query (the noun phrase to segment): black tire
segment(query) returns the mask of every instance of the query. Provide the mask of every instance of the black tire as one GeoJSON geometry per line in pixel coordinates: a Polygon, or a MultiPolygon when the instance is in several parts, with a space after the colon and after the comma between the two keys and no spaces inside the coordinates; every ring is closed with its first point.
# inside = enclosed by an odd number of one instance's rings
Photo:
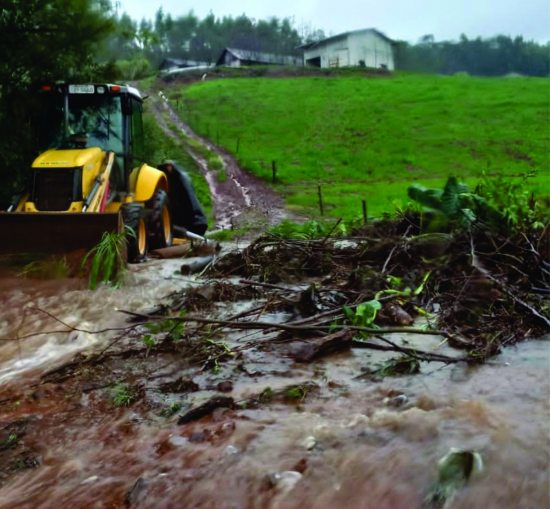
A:
{"type": "Polygon", "coordinates": [[[137,263],[143,261],[146,256],[148,247],[147,240],[147,230],[144,218],[143,209],[138,203],[130,203],[122,206],[121,211],[124,225],[130,229],[132,233],[127,233],[126,237],[127,245],[127,259],[129,263],[137,263]]]}
{"type": "Polygon", "coordinates": [[[173,237],[173,228],[168,196],[166,192],[162,189],[158,189],[151,200],[147,203],[148,214],[147,218],[148,242],[150,249],[158,249],[168,247],[172,245],[173,237]]]}

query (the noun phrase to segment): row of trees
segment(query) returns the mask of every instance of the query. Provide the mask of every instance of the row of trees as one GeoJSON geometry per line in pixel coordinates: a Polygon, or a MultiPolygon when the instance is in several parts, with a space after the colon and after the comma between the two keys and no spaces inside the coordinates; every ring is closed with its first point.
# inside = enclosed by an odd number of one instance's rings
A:
{"type": "MultiPolygon", "coordinates": [[[[252,20],[246,16],[217,18],[211,14],[200,20],[192,13],[175,18],[158,11],[154,20],[137,22],[125,14],[117,16],[110,0],[0,0],[0,203],[12,190],[12,186],[35,155],[33,128],[37,108],[31,91],[36,90],[39,84],[60,80],[71,81],[98,81],[136,78],[154,71],[165,57],[174,57],[214,63],[225,46],[279,54],[298,54],[300,44],[324,38],[324,32],[307,27],[298,30],[290,19],[252,20]]],[[[527,41],[520,37],[513,38],[501,36],[490,39],[468,39],[463,35],[458,42],[437,42],[429,35],[414,44],[400,42],[395,46],[398,69],[442,73],[466,72],[482,75],[498,75],[513,72],[537,76],[549,76],[549,46],[527,41]]]]}
{"type": "MultiPolygon", "coordinates": [[[[116,20],[115,30],[108,42],[106,56],[119,58],[123,69],[131,69],[139,73],[158,66],[164,58],[171,57],[214,63],[225,46],[279,54],[299,55],[301,44],[325,38],[323,31],[306,27],[298,31],[290,19],[253,20],[245,16],[216,18],[212,13],[201,20],[191,13],[174,19],[159,9],[153,21],[143,20],[138,23],[125,14],[116,20]]],[[[458,72],[467,72],[474,75],[492,76],[503,75],[513,72],[533,76],[546,76],[550,74],[550,45],[525,40],[521,37],[498,36],[486,39],[478,38],[470,39],[463,34],[458,41],[435,41],[433,36],[427,34],[416,44],[400,41],[395,44],[397,68],[402,70],[451,74],[458,72]]]]}
{"type": "Polygon", "coordinates": [[[116,67],[112,64],[99,62],[97,55],[102,44],[115,28],[116,24],[109,0],[0,0],[0,205],[4,204],[8,196],[19,186],[27,168],[35,154],[35,135],[37,103],[36,91],[40,84],[49,83],[59,80],[90,81],[113,75],[116,67]]]}
{"type": "Polygon", "coordinates": [[[395,48],[397,69],[404,70],[448,74],[453,74],[459,72],[467,72],[474,75],[489,76],[505,75],[511,73],[517,73],[532,76],[550,76],[550,45],[524,40],[521,36],[513,38],[501,35],[486,39],[479,38],[469,39],[463,34],[457,42],[435,42],[433,35],[426,35],[416,44],[411,44],[404,42],[397,43],[395,48]]]}
{"type": "MultiPolygon", "coordinates": [[[[138,23],[125,14],[116,20],[115,29],[108,42],[105,57],[118,59],[123,73],[134,72],[129,77],[155,69],[164,58],[171,57],[211,63],[215,62],[225,46],[271,53],[299,55],[301,44],[325,38],[323,31],[306,27],[298,31],[290,19],[253,20],[245,16],[216,18],[212,13],[201,20],[192,13],[176,18],[165,14],[160,8],[153,21],[143,20],[138,23]]],[[[533,76],[546,76],[550,74],[550,46],[527,41],[521,37],[499,36],[487,39],[477,38],[469,39],[463,34],[458,41],[435,42],[433,35],[426,35],[416,45],[401,41],[395,44],[397,68],[402,70],[451,74],[458,72],[467,72],[474,75],[495,76],[513,72],[533,76]]]]}
{"type": "MultiPolygon", "coordinates": [[[[290,19],[271,18],[267,20],[254,20],[245,16],[216,18],[212,13],[201,20],[192,12],[178,18],[174,18],[160,9],[153,20],[134,21],[125,13],[117,19],[115,30],[107,42],[105,56],[125,61],[133,65],[121,64],[126,68],[143,68],[143,58],[153,68],[157,68],[163,59],[169,57],[185,59],[209,63],[214,63],[226,46],[263,52],[293,55],[299,54],[299,46],[304,42],[304,37],[300,35],[290,19]]],[[[308,31],[305,37],[308,41],[315,37],[325,37],[321,31],[308,31]]]]}

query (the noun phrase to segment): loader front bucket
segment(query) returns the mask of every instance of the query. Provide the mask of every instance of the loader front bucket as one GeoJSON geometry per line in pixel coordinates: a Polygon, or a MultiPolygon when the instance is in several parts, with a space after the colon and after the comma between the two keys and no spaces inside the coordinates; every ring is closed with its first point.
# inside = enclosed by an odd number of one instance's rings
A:
{"type": "Polygon", "coordinates": [[[0,212],[0,254],[34,253],[47,254],[60,254],[83,249],[88,250],[95,246],[101,239],[104,232],[121,232],[123,228],[122,220],[119,213],[8,213],[0,212]]]}

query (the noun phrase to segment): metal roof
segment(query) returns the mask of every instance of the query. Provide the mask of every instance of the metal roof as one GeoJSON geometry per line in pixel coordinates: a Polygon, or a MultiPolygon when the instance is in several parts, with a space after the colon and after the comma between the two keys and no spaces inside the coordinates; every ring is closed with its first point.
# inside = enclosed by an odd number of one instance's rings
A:
{"type": "Polygon", "coordinates": [[[187,59],[174,58],[171,57],[163,59],[158,69],[164,69],[177,67],[180,68],[193,67],[205,65],[209,64],[206,62],[187,59]]]}
{"type": "Polygon", "coordinates": [[[236,58],[240,60],[251,61],[260,63],[271,64],[292,65],[301,62],[301,58],[289,55],[281,55],[234,48],[225,48],[217,62],[218,64],[223,63],[223,57],[226,52],[230,53],[236,58]]]}
{"type": "Polygon", "coordinates": [[[310,43],[300,46],[301,49],[308,49],[324,45],[335,41],[341,39],[346,38],[350,35],[355,34],[371,32],[374,33],[385,40],[391,44],[395,42],[379,30],[372,28],[367,29],[362,29],[351,31],[346,32],[333,36],[327,38],[320,41],[310,43]]]}

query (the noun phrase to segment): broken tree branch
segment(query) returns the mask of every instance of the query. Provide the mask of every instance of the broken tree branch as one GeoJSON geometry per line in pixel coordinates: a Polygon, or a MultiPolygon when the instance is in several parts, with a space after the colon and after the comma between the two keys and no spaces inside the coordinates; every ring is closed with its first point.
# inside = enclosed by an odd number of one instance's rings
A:
{"type": "MultiPolygon", "coordinates": [[[[144,319],[149,321],[168,320],[183,322],[192,322],[205,324],[218,325],[224,328],[240,329],[244,330],[253,329],[257,330],[270,329],[277,329],[289,332],[329,332],[338,329],[343,329],[374,334],[384,334],[397,333],[410,334],[439,335],[448,338],[454,338],[454,336],[443,330],[428,330],[420,328],[395,327],[383,328],[354,326],[343,324],[335,324],[328,326],[318,326],[314,324],[309,326],[297,325],[291,325],[283,323],[259,322],[248,322],[211,319],[189,315],[181,317],[149,316],[141,315],[144,319]]],[[[141,316],[137,313],[125,310],[119,310],[120,312],[136,317],[141,316]]]]}

